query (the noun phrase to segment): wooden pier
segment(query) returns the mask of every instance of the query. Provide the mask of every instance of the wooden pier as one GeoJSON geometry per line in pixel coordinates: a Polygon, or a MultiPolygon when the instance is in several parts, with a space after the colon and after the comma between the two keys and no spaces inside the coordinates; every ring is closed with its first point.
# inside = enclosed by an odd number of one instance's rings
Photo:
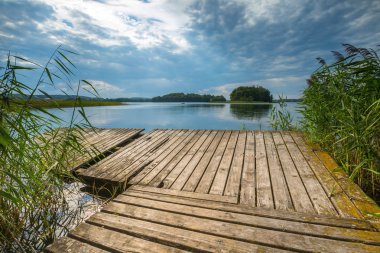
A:
{"type": "Polygon", "coordinates": [[[337,165],[329,155],[307,144],[300,132],[241,131],[231,130],[190,130],[156,129],[119,148],[109,156],[89,167],[78,166],[75,172],[78,176],[90,182],[121,187],[123,191],[99,212],[48,248],[47,252],[183,252],[280,252],[284,251],[309,252],[380,252],[380,221],[367,214],[380,212],[380,208],[355,185],[337,165]]]}
{"type": "MultiPolygon", "coordinates": [[[[67,161],[69,170],[75,170],[82,166],[87,165],[95,160],[99,160],[105,157],[109,153],[113,152],[117,148],[130,142],[139,136],[145,129],[136,129],[114,128],[110,129],[102,128],[86,128],[78,131],[77,134],[78,139],[81,143],[82,151],[78,152],[73,151],[69,161],[67,161]]],[[[45,133],[49,139],[48,145],[54,148],[55,144],[63,141],[64,137],[64,133],[68,129],[62,128],[56,131],[45,133]]]]}

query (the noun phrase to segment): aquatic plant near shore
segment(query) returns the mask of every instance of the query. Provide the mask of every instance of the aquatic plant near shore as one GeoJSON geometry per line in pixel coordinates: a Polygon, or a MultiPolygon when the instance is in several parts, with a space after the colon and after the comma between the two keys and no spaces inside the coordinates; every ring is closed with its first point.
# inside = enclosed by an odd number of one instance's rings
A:
{"type": "Polygon", "coordinates": [[[271,125],[274,130],[284,130],[288,131],[297,129],[297,126],[295,125],[293,117],[287,109],[287,103],[285,102],[286,98],[284,100],[283,96],[279,96],[278,102],[278,106],[274,106],[272,109],[270,116],[270,121],[271,125]]]}
{"type": "Polygon", "coordinates": [[[70,179],[71,175],[66,168],[72,151],[83,152],[81,146],[81,128],[90,126],[80,100],[79,93],[83,88],[92,88],[91,84],[83,80],[78,82],[78,85],[72,85],[75,67],[66,55],[74,53],[58,47],[44,66],[27,59],[9,54],[5,66],[1,68],[2,72],[0,79],[0,219],[0,252],[35,252],[42,249],[60,235],[66,233],[68,228],[77,221],[78,215],[81,211],[80,205],[75,208],[71,208],[65,195],[68,186],[64,179],[70,179]],[[66,129],[59,133],[61,142],[51,142],[51,135],[44,134],[43,131],[54,132],[53,127],[58,125],[62,122],[58,117],[41,108],[34,107],[31,101],[37,92],[49,96],[42,87],[47,86],[51,89],[59,89],[55,84],[58,79],[60,83],[66,81],[66,88],[76,94],[76,100],[71,119],[66,129]],[[25,72],[41,72],[37,81],[34,85],[22,82],[25,72]]]}
{"type": "Polygon", "coordinates": [[[291,116],[286,108],[286,104],[280,96],[279,108],[273,108],[271,115],[271,125],[276,130],[292,130],[297,129],[304,131],[309,141],[318,145],[323,149],[329,152],[350,177],[354,181],[370,196],[378,203],[380,203],[380,60],[378,54],[378,50],[359,48],[348,44],[344,44],[346,55],[334,51],[333,53],[336,59],[335,63],[328,65],[324,59],[316,58],[322,66],[314,72],[308,81],[308,85],[303,94],[299,111],[303,116],[298,126],[294,125],[291,116]]]}
{"type": "Polygon", "coordinates": [[[302,127],[311,141],[317,143],[324,149],[332,154],[350,176],[367,194],[371,196],[379,203],[380,199],[380,60],[377,53],[379,50],[360,48],[344,43],[345,55],[338,52],[332,52],[336,58],[336,63],[328,65],[325,60],[318,58],[322,66],[314,73],[308,81],[308,87],[304,90],[302,103],[302,112],[303,116],[302,127]]]}

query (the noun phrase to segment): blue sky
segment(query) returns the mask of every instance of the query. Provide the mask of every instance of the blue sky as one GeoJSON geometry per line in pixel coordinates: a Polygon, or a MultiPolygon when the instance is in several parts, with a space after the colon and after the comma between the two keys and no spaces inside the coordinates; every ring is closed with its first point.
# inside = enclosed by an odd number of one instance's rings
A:
{"type": "Polygon", "coordinates": [[[190,92],[228,95],[236,86],[259,84],[269,89],[274,95],[283,94],[290,98],[298,98],[306,84],[305,80],[319,67],[315,57],[322,57],[328,60],[332,59],[330,50],[342,51],[341,43],[349,43],[359,47],[374,47],[380,43],[380,0],[231,0],[227,1],[207,0],[200,1],[194,0],[155,0],[149,1],[127,0],[123,1],[109,0],[88,1],[70,0],[30,1],[0,0],[0,52],[3,63],[8,49],[15,54],[33,59],[40,63],[46,62],[54,49],[60,44],[81,54],[72,58],[79,70],[77,74],[78,78],[91,80],[103,97],[150,97],[171,92],[190,92]]]}

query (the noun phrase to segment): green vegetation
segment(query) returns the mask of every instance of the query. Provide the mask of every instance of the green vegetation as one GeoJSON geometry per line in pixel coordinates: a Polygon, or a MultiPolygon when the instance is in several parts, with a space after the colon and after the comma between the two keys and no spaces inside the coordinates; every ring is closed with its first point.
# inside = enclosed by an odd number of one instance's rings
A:
{"type": "MultiPolygon", "coordinates": [[[[302,110],[303,118],[300,127],[306,134],[310,141],[317,144],[331,154],[352,179],[370,196],[378,203],[380,202],[380,74],[380,60],[376,51],[372,49],[358,48],[348,44],[344,44],[346,55],[333,51],[336,61],[332,64],[327,64],[324,59],[318,58],[322,66],[313,74],[308,82],[308,87],[303,91],[302,110]]],[[[287,129],[293,128],[289,124],[289,117],[282,111],[284,124],[280,123],[276,127],[287,129]]],[[[281,118],[272,114],[272,119],[281,122],[281,118]]]]}
{"type": "Polygon", "coordinates": [[[58,47],[44,67],[29,60],[9,54],[5,66],[1,68],[2,72],[0,76],[0,166],[0,252],[33,252],[40,251],[57,237],[66,234],[69,227],[76,223],[80,217],[83,203],[69,203],[68,194],[73,191],[65,179],[75,180],[67,170],[66,166],[72,157],[72,152],[83,152],[80,142],[82,137],[80,129],[90,126],[81,103],[81,99],[78,95],[82,88],[91,89],[92,85],[84,80],[78,81],[77,85],[72,85],[75,67],[66,55],[71,52],[58,47]],[[31,102],[36,92],[47,93],[42,90],[42,84],[54,87],[56,81],[68,80],[67,88],[72,90],[76,97],[71,120],[65,131],[53,131],[53,127],[62,121],[54,115],[41,108],[33,109],[31,102]],[[32,71],[40,71],[39,79],[36,84],[27,84],[20,82],[20,77],[32,71]],[[60,141],[52,141],[53,137],[58,137],[60,141]],[[76,121],[77,118],[83,118],[80,122],[76,121]],[[43,131],[51,133],[43,134],[43,131]]]}
{"type": "Polygon", "coordinates": [[[375,198],[378,203],[380,199],[380,81],[380,61],[376,52],[371,49],[359,48],[345,44],[346,56],[334,51],[337,61],[329,66],[323,59],[319,59],[322,66],[312,75],[304,92],[303,105],[304,127],[310,138],[332,154],[350,176],[354,180],[369,194],[375,198]]]}
{"type": "Polygon", "coordinates": [[[150,98],[136,97],[133,97],[129,98],[119,98],[109,99],[105,99],[108,101],[125,102],[152,102],[152,99],[150,98]]]}
{"type": "Polygon", "coordinates": [[[261,86],[241,86],[239,87],[234,89],[230,95],[230,100],[233,101],[257,102],[272,102],[273,98],[269,90],[261,86]]]}
{"type": "Polygon", "coordinates": [[[203,95],[192,93],[187,94],[183,93],[172,93],[161,96],[153,97],[151,102],[222,102],[226,101],[225,97],[224,96],[204,95],[203,95]]]}
{"type": "MultiPolygon", "coordinates": [[[[47,99],[43,100],[39,99],[32,99],[29,103],[31,107],[46,108],[58,108],[71,107],[75,107],[78,101],[74,100],[67,100],[47,99]]],[[[85,107],[96,106],[106,106],[123,105],[123,103],[121,102],[114,101],[94,100],[81,100],[81,106],[85,107]]],[[[22,101],[16,101],[16,103],[25,103],[22,101]]]]}
{"type": "Polygon", "coordinates": [[[278,103],[278,107],[274,106],[272,109],[270,117],[270,121],[272,126],[274,130],[284,130],[289,131],[298,129],[296,128],[298,127],[294,125],[294,121],[293,117],[287,109],[287,105],[286,100],[281,96],[279,96],[278,103]]]}

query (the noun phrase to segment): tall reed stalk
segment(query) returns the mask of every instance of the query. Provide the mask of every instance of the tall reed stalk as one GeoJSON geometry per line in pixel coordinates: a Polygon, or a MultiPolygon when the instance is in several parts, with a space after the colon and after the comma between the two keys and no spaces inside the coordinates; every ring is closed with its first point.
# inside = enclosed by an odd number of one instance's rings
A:
{"type": "Polygon", "coordinates": [[[302,126],[310,139],[332,154],[350,176],[367,194],[371,196],[379,203],[380,199],[380,62],[378,54],[380,47],[376,50],[355,47],[344,43],[345,53],[333,52],[337,60],[332,64],[327,64],[324,59],[318,58],[321,66],[311,77],[308,81],[308,86],[303,93],[302,108],[303,119],[302,126]]]}
{"type": "Polygon", "coordinates": [[[72,177],[66,168],[72,151],[82,152],[81,143],[81,128],[90,126],[80,101],[79,92],[84,88],[92,88],[91,84],[83,80],[73,84],[75,67],[67,55],[74,54],[58,46],[46,64],[42,65],[9,53],[5,66],[1,67],[0,86],[0,252],[36,252],[41,250],[59,236],[67,232],[68,227],[75,222],[80,211],[80,205],[76,208],[70,207],[66,193],[70,189],[65,180],[72,177]],[[61,119],[45,110],[40,108],[34,108],[30,102],[36,93],[48,95],[42,87],[49,87],[58,91],[60,86],[56,86],[56,82],[65,82],[66,88],[76,95],[76,102],[71,119],[64,132],[52,129],[62,123],[61,119]],[[23,82],[25,73],[31,72],[35,73],[39,71],[38,79],[33,85],[31,81],[23,82]],[[60,142],[52,141],[52,135],[59,136],[60,142]]]}
{"type": "Polygon", "coordinates": [[[294,121],[294,117],[291,114],[287,109],[287,104],[284,99],[282,95],[280,95],[278,101],[278,106],[274,106],[272,109],[270,116],[270,123],[273,129],[276,130],[281,130],[288,131],[295,130],[298,128],[294,121]]]}

